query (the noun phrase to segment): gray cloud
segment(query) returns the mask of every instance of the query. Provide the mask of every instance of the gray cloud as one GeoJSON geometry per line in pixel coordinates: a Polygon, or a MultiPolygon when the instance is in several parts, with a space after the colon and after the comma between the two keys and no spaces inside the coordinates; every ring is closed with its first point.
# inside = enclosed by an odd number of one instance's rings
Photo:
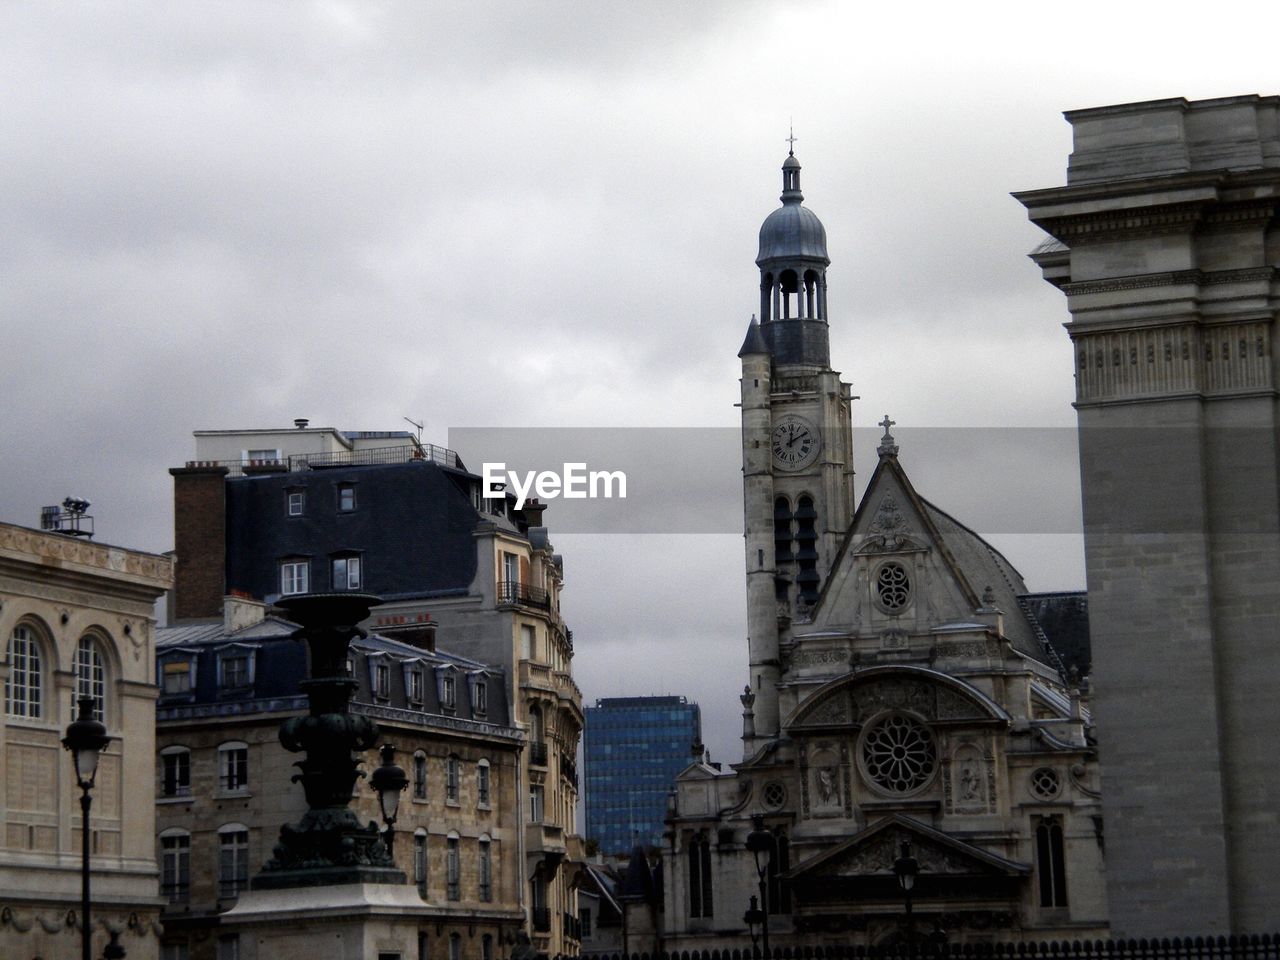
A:
{"type": "MultiPolygon", "coordinates": [[[[93,499],[101,538],[155,550],[172,544],[168,468],[192,455],[191,429],[286,424],[296,415],[347,428],[390,428],[413,415],[437,443],[455,426],[735,427],[739,341],[756,302],[755,230],[776,202],[787,122],[794,117],[807,201],[825,220],[830,240],[833,361],[855,385],[857,424],[867,426],[887,411],[904,427],[1069,427],[1072,367],[1061,300],[1023,256],[1039,239],[1008,191],[1060,183],[1070,142],[1060,110],[1151,97],[1273,92],[1265,58],[1211,58],[1173,16],[1161,22],[1109,5],[1066,21],[1033,11],[866,9],[842,3],[329,3],[11,4],[0,9],[0,60],[6,128],[0,139],[0,362],[6,423],[0,517],[34,523],[39,506],[73,493],[93,499]]],[[[739,540],[707,554],[613,543],[607,554],[635,560],[597,563],[591,538],[558,538],[572,572],[566,610],[581,638],[578,669],[588,698],[638,690],[636,678],[707,701],[737,690],[743,672],[739,540]],[[617,671],[593,658],[625,635],[655,643],[654,669],[617,671]],[[620,628],[615,598],[646,584],[642,631],[620,628]],[[687,643],[691,623],[711,640],[687,643]]],[[[1081,585],[1082,575],[1058,542],[1012,538],[1011,557],[1037,588],[1081,585]]],[[[964,490],[920,483],[923,492],[966,520],[964,490]]],[[[1060,503],[1074,497],[1074,474],[1029,479],[1060,503]]],[[[731,750],[736,700],[722,710],[721,750],[731,750]]],[[[980,459],[965,482],[982,484],[980,459]]]]}

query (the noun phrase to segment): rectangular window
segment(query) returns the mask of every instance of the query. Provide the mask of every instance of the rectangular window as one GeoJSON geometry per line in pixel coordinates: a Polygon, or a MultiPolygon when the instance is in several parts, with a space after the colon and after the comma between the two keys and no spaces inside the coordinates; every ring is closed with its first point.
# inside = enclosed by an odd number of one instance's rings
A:
{"type": "Polygon", "coordinates": [[[591,920],[592,916],[590,908],[586,907],[580,907],[579,912],[581,939],[585,940],[591,937],[591,920]]]}
{"type": "Polygon", "coordinates": [[[309,589],[309,561],[305,560],[281,562],[281,594],[286,595],[305,594],[309,589]]]}
{"type": "Polygon", "coordinates": [[[1033,818],[1036,840],[1036,865],[1041,907],[1067,907],[1062,819],[1058,817],[1033,818]]]}
{"type": "Polygon", "coordinates": [[[490,842],[482,838],[479,843],[479,860],[478,865],[479,871],[479,901],[484,902],[492,902],[492,867],[490,842]]]}
{"type": "Polygon", "coordinates": [[[486,762],[482,762],[478,765],[477,772],[477,801],[479,806],[486,807],[490,806],[490,765],[486,762]]]}
{"type": "MultiPolygon", "coordinates": [[[[503,551],[502,558],[502,580],[511,587],[518,587],[520,580],[520,568],[518,555],[503,551]]],[[[503,598],[510,600],[518,599],[514,591],[510,596],[503,598]]]]}
{"type": "Polygon", "coordinates": [[[217,949],[216,960],[240,960],[240,942],[238,934],[220,936],[218,940],[217,949]]]}
{"type": "Polygon", "coordinates": [[[419,754],[414,756],[413,765],[413,799],[418,800],[427,800],[427,759],[425,755],[419,754]]]}
{"type": "Polygon", "coordinates": [[[442,691],[442,706],[451,709],[456,707],[456,679],[450,675],[443,676],[442,691]]]}
{"type": "Polygon", "coordinates": [[[407,698],[411,703],[420,704],[424,701],[424,681],[422,669],[412,669],[407,672],[406,682],[407,692],[407,698]]]}
{"type": "Polygon", "coordinates": [[[354,484],[340,484],[338,487],[338,508],[339,512],[353,512],[356,508],[356,489],[354,484]]]}
{"type": "Polygon", "coordinates": [[[219,748],[219,784],[222,792],[241,792],[248,789],[248,774],[247,767],[248,754],[247,745],[231,746],[219,748]]]}
{"type": "Polygon", "coordinates": [[[448,960],[461,960],[461,938],[459,934],[455,933],[450,934],[449,942],[448,960]]]}
{"type": "Polygon", "coordinates": [[[290,491],[286,494],[287,512],[287,516],[302,516],[304,512],[305,502],[305,491],[290,491]]]}
{"type": "Polygon", "coordinates": [[[219,836],[219,896],[222,900],[235,898],[248,887],[248,832],[243,830],[223,832],[219,836]]]}
{"type": "Polygon", "coordinates": [[[184,749],[172,748],[172,752],[162,753],[162,797],[183,797],[191,795],[190,776],[190,752],[184,749]]]}
{"type": "Polygon", "coordinates": [[[539,823],[543,822],[544,814],[544,787],[541,785],[531,785],[529,796],[529,820],[534,823],[539,823]]]}
{"type": "Polygon", "coordinates": [[[447,839],[447,860],[446,864],[447,872],[447,900],[456,901],[460,899],[460,873],[459,840],[455,836],[447,839]]]}
{"type": "Polygon", "coordinates": [[[446,772],[446,802],[455,804],[459,802],[460,761],[458,757],[452,755],[448,758],[446,772]]]}
{"type": "Polygon", "coordinates": [[[414,882],[418,884],[425,884],[427,877],[427,855],[426,842],[427,838],[425,834],[416,834],[415,838],[414,859],[414,882]]]}
{"type": "Polygon", "coordinates": [[[478,677],[473,687],[474,697],[473,711],[478,716],[483,716],[487,715],[487,685],[484,677],[478,677]]]}
{"type": "Polygon", "coordinates": [[[172,695],[189,693],[191,689],[191,674],[190,661],[183,660],[179,661],[166,661],[162,667],[162,692],[166,695],[172,695]]]}
{"type": "Polygon", "coordinates": [[[247,687],[251,685],[250,658],[248,654],[221,655],[219,662],[221,675],[220,686],[225,689],[234,689],[247,687]]]}
{"type": "Polygon", "coordinates": [[[521,625],[521,658],[528,660],[536,659],[536,631],[533,625],[521,625]]]}
{"type": "Polygon", "coordinates": [[[373,666],[373,691],[375,697],[383,699],[390,698],[390,664],[378,662],[373,666]]]}
{"type": "Polygon", "coordinates": [[[282,458],[279,448],[262,448],[260,449],[251,449],[246,451],[245,459],[252,461],[278,461],[282,458]]]}
{"type": "Polygon", "coordinates": [[[344,557],[334,558],[332,562],[332,581],[333,589],[337,591],[360,589],[362,576],[362,558],[358,556],[344,557]]]}
{"type": "Polygon", "coordinates": [[[161,837],[161,895],[171,904],[185,903],[189,895],[190,873],[190,838],[188,834],[161,837]]]}

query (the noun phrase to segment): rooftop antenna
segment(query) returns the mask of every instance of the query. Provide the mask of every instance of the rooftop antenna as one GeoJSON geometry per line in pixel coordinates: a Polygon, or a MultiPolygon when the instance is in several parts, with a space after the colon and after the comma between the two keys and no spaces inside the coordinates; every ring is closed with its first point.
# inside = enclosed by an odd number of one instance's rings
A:
{"type": "Polygon", "coordinates": [[[416,438],[419,443],[421,443],[421,434],[425,423],[416,421],[406,416],[402,418],[416,428],[416,438]]]}

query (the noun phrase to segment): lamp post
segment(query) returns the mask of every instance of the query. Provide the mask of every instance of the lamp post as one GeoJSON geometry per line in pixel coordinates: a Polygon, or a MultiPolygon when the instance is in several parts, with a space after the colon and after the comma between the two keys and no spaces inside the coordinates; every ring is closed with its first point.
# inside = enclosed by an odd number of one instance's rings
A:
{"type": "Polygon", "coordinates": [[[913,952],[914,938],[912,906],[912,893],[919,868],[918,861],[911,854],[911,847],[909,842],[905,841],[901,844],[901,855],[894,861],[893,869],[900,887],[904,894],[905,904],[906,937],[909,956],[913,952]]]}
{"type": "Polygon", "coordinates": [[[744,915],[743,920],[748,926],[752,947],[752,957],[759,957],[757,928],[761,926],[766,915],[759,908],[759,898],[755,895],[751,895],[749,899],[749,908],[744,915]]]}
{"type": "Polygon", "coordinates": [[[377,792],[383,819],[386,824],[385,839],[388,856],[393,855],[394,830],[401,793],[407,786],[408,781],[405,771],[394,763],[395,747],[387,742],[380,749],[382,764],[371,773],[370,782],[373,789],[377,792]]]}
{"type": "Polygon", "coordinates": [[[82,960],[91,960],[90,885],[90,820],[91,794],[101,752],[111,740],[103,724],[94,719],[95,700],[91,697],[79,697],[78,702],[78,716],[68,727],[62,742],[64,748],[71,752],[78,786],[81,790],[82,832],[81,922],[82,960]]]}
{"type": "Polygon", "coordinates": [[[775,847],[775,837],[764,828],[763,814],[755,814],[752,818],[753,829],[746,839],[746,847],[753,854],[758,881],[761,924],[761,939],[763,956],[767,959],[770,955],[768,916],[769,910],[767,875],[775,847]]]}

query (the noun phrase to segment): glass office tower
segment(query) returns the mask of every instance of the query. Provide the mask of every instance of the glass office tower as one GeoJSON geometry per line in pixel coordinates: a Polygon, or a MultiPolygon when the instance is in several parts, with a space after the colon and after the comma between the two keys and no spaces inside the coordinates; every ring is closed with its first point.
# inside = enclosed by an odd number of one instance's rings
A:
{"type": "Polygon", "coordinates": [[[599,842],[601,854],[629,853],[637,844],[647,848],[661,845],[667,796],[676,775],[695,759],[695,744],[701,747],[701,723],[699,706],[678,695],[600,699],[585,710],[586,836],[599,842]]]}

